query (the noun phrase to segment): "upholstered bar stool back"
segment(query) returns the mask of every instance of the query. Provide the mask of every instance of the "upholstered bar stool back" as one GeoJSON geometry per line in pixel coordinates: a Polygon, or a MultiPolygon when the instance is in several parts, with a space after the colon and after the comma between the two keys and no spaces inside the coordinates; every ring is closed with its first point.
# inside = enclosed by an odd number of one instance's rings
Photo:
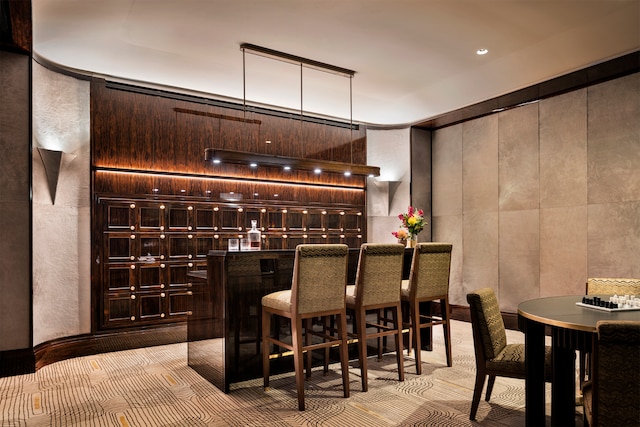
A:
{"type": "Polygon", "coordinates": [[[416,283],[410,283],[410,292],[415,292],[415,297],[420,299],[446,295],[448,294],[452,245],[448,243],[419,243],[414,250],[414,256],[412,259],[412,269],[410,275],[409,282],[413,279],[416,283]]]}
{"type": "Polygon", "coordinates": [[[296,312],[302,314],[315,313],[321,311],[333,311],[343,309],[345,303],[343,295],[346,285],[347,263],[347,254],[348,248],[344,245],[299,245],[296,250],[297,261],[294,265],[292,288],[292,303],[296,312]]]}
{"type": "Polygon", "coordinates": [[[364,243],[360,250],[355,285],[347,286],[346,299],[347,308],[355,313],[354,329],[358,340],[359,356],[363,391],[368,391],[367,354],[367,340],[371,338],[378,338],[378,355],[380,359],[382,352],[381,337],[394,336],[396,347],[396,355],[400,381],[404,381],[400,295],[405,245],[397,244],[386,244],[364,243]],[[367,312],[375,311],[377,320],[367,319],[367,312]],[[387,309],[391,309],[391,318],[387,319],[387,309]]]}
{"type": "Polygon", "coordinates": [[[418,243],[414,249],[410,271],[409,279],[402,282],[401,299],[404,303],[404,309],[405,326],[409,328],[409,347],[414,349],[417,374],[421,374],[421,329],[428,328],[438,325],[443,325],[446,354],[448,367],[452,366],[451,346],[449,316],[450,311],[448,297],[452,244],[446,243],[430,242],[426,243],[418,243]],[[420,303],[439,301],[441,310],[440,316],[431,315],[431,312],[424,314],[420,313],[420,303]]]}
{"type": "Polygon", "coordinates": [[[291,289],[272,293],[262,297],[262,312],[263,372],[265,389],[269,386],[270,354],[272,344],[293,352],[295,375],[299,410],[305,410],[304,396],[303,353],[307,352],[307,375],[311,374],[311,350],[339,346],[344,396],[349,397],[348,362],[345,295],[347,277],[348,245],[336,244],[309,244],[296,247],[291,289]],[[291,343],[287,342],[271,336],[271,316],[281,316],[291,320],[291,343]],[[311,319],[337,316],[337,334],[328,335],[326,327],[319,333],[323,337],[321,342],[313,342],[312,337],[318,333],[313,331],[311,319]]]}

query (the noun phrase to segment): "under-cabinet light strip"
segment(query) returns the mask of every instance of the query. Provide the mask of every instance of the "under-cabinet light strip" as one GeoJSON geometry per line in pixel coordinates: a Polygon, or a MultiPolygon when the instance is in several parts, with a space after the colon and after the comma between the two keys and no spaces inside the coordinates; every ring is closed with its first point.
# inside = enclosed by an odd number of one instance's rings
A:
{"type": "Polygon", "coordinates": [[[251,179],[244,179],[211,177],[195,174],[183,174],[168,172],[161,172],[151,171],[147,172],[116,169],[99,168],[94,172],[99,173],[108,174],[110,173],[143,176],[151,176],[163,178],[175,177],[178,178],[188,178],[197,179],[205,181],[224,182],[263,185],[274,185],[303,188],[311,188],[333,190],[344,191],[365,192],[364,188],[336,185],[314,184],[297,184],[280,181],[263,181],[251,179]]]}

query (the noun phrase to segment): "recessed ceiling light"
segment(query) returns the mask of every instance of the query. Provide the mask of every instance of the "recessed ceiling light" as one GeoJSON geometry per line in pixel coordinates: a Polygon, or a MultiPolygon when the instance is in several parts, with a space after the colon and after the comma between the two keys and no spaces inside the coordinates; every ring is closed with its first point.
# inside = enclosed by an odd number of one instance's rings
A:
{"type": "Polygon", "coordinates": [[[253,162],[248,165],[252,168],[253,168],[257,167],[257,163],[253,162]]]}
{"type": "Polygon", "coordinates": [[[488,49],[484,48],[483,48],[476,50],[477,55],[484,55],[488,53],[488,49]]]}
{"type": "Polygon", "coordinates": [[[316,168],[315,170],[314,168],[314,173],[316,174],[320,174],[322,172],[320,168],[316,168]]]}

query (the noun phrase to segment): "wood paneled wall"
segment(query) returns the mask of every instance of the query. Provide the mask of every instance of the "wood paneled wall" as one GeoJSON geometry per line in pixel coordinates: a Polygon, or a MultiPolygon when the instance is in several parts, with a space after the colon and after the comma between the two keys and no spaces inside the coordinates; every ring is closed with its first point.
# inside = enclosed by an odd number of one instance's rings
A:
{"type": "Polygon", "coordinates": [[[255,180],[364,188],[366,178],[355,176],[350,177],[326,173],[319,176],[307,171],[284,172],[278,168],[261,167],[255,170],[237,165],[212,165],[204,162],[204,152],[208,147],[263,154],[366,164],[366,134],[363,125],[351,130],[348,123],[341,126],[304,120],[294,117],[283,117],[266,113],[208,104],[195,98],[190,102],[165,96],[156,96],[109,88],[105,82],[96,80],[91,85],[92,150],[92,164],[95,169],[114,169],[255,180]]]}
{"type": "Polygon", "coordinates": [[[11,1],[2,0],[0,6],[0,20],[2,23],[0,26],[0,49],[6,51],[10,51],[15,53],[30,54],[32,50],[32,41],[33,35],[31,18],[32,14],[31,0],[9,0],[11,1]]]}

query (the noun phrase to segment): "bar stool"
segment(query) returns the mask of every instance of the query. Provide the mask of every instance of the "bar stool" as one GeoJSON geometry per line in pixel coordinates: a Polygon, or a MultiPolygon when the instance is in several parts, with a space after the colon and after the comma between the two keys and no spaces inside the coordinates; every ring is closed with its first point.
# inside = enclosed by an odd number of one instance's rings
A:
{"type": "Polygon", "coordinates": [[[404,381],[401,308],[400,295],[403,265],[404,245],[398,244],[365,244],[361,246],[357,268],[355,285],[346,286],[346,302],[347,310],[355,311],[354,330],[358,340],[359,356],[363,392],[368,390],[367,355],[367,338],[378,338],[378,358],[382,356],[381,337],[393,336],[396,344],[396,355],[399,374],[399,381],[404,381]],[[367,320],[367,312],[376,310],[377,319],[375,323],[367,320]],[[393,313],[391,319],[386,318],[386,309],[390,309],[393,313]],[[369,333],[367,328],[375,328],[375,332],[369,333]],[[388,325],[389,319],[393,326],[388,325]],[[382,309],[385,314],[381,317],[382,309]]]}
{"type": "Polygon", "coordinates": [[[291,290],[280,291],[265,295],[262,299],[262,344],[264,388],[269,387],[270,359],[271,343],[293,352],[296,386],[299,410],[305,410],[304,394],[303,355],[307,352],[307,377],[311,370],[311,352],[316,349],[325,349],[336,345],[339,347],[344,397],[349,397],[348,358],[345,297],[348,259],[348,246],[343,244],[303,244],[296,247],[291,290]],[[271,316],[278,316],[290,319],[291,325],[291,343],[285,342],[278,337],[271,337],[271,316]],[[321,317],[326,324],[326,318],[337,316],[337,334],[328,333],[329,329],[324,327],[321,333],[313,332],[311,319],[321,317]],[[312,342],[313,335],[321,335],[322,342],[312,342]]]}
{"type": "Polygon", "coordinates": [[[444,336],[447,362],[447,366],[452,366],[448,295],[452,244],[448,243],[430,243],[418,243],[414,249],[409,279],[402,281],[401,298],[405,309],[403,316],[405,320],[404,327],[409,329],[409,342],[408,353],[413,346],[415,353],[417,375],[421,375],[421,328],[431,328],[436,325],[442,324],[444,329],[444,336]],[[441,310],[440,316],[420,313],[420,303],[439,301],[441,310]]]}

